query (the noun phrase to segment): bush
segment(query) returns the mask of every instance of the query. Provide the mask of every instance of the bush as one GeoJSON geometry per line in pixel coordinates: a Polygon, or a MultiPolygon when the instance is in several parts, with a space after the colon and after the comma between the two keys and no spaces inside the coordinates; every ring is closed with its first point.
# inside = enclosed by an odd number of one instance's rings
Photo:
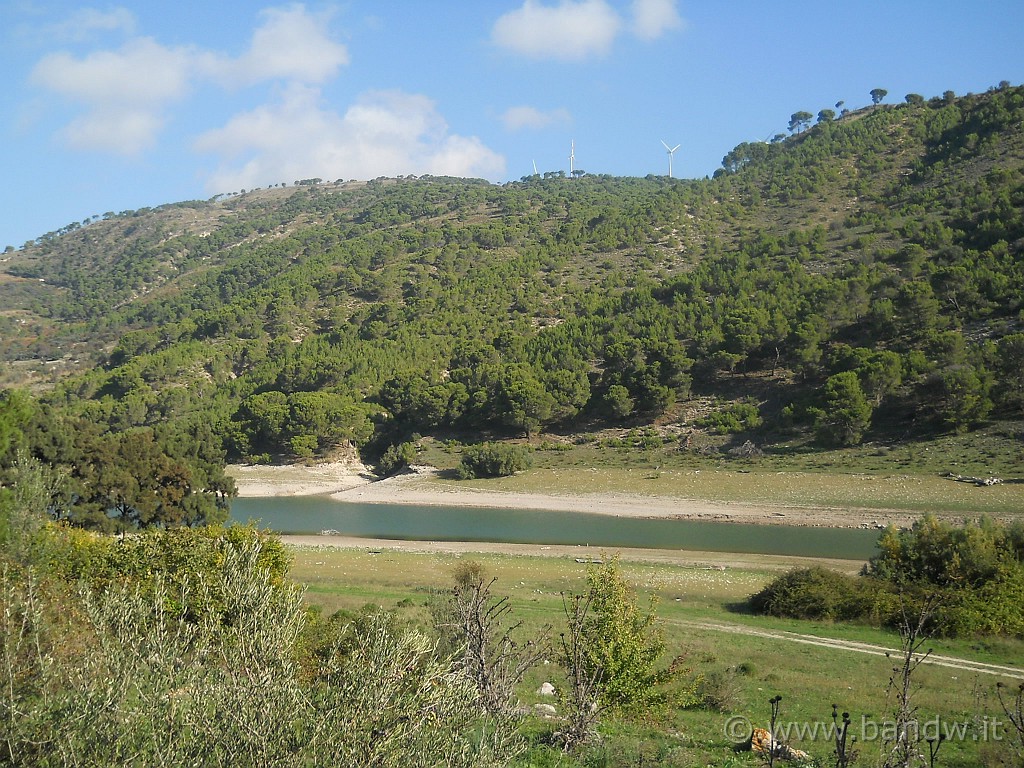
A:
{"type": "Polygon", "coordinates": [[[741,687],[737,679],[737,670],[731,667],[724,670],[713,670],[705,674],[700,680],[697,687],[697,695],[701,706],[712,711],[724,713],[733,711],[741,702],[741,687]]]}
{"type": "Polygon", "coordinates": [[[135,590],[150,597],[160,580],[164,583],[172,597],[165,607],[172,616],[194,622],[204,619],[226,618],[227,609],[224,595],[215,587],[226,559],[240,552],[256,551],[254,566],[259,568],[273,588],[284,589],[291,559],[280,540],[249,526],[207,526],[196,528],[151,529],[120,539],[68,527],[55,525],[46,527],[40,547],[40,566],[47,573],[70,583],[77,582],[101,593],[120,583],[130,582],[135,590]]]}
{"type": "Polygon", "coordinates": [[[696,697],[696,685],[685,684],[669,692],[666,687],[679,679],[685,671],[682,657],[672,660],[666,668],[657,666],[666,648],[662,629],[654,611],[656,603],[652,597],[646,609],[641,606],[637,592],[625,579],[616,557],[606,564],[588,571],[588,613],[583,625],[586,640],[585,657],[586,673],[600,680],[600,703],[622,711],[644,712],[654,706],[671,701],[679,705],[691,703],[696,697]]]}
{"type": "Polygon", "coordinates": [[[750,600],[751,606],[756,612],[775,616],[805,619],[846,620],[860,618],[870,611],[871,601],[866,589],[856,578],[819,566],[813,566],[808,568],[797,568],[776,578],[750,600]]]}
{"type": "Polygon", "coordinates": [[[1024,602],[1024,525],[1007,526],[991,520],[956,527],[927,515],[909,530],[887,529],[879,539],[879,554],[871,560],[862,577],[854,578],[819,567],[796,569],[777,578],[749,600],[755,612],[791,618],[837,620],[861,620],[897,628],[905,614],[931,613],[928,631],[947,636],[999,635],[1024,637],[1024,616],[1019,608],[1024,602]]]}
{"type": "Polygon", "coordinates": [[[700,421],[698,425],[718,434],[734,434],[748,431],[758,428],[764,423],[756,405],[748,402],[738,402],[710,414],[700,421]]]}
{"type": "Polygon", "coordinates": [[[224,551],[220,567],[179,587],[157,573],[148,592],[139,591],[132,578],[101,591],[85,591],[71,610],[36,579],[0,566],[0,657],[5,658],[5,683],[0,694],[0,711],[4,716],[4,736],[0,743],[0,763],[27,766],[74,765],[372,765],[380,768],[503,765],[516,744],[495,742],[493,723],[482,718],[473,684],[450,661],[435,654],[432,639],[419,631],[398,628],[386,614],[374,613],[339,627],[319,644],[304,669],[295,656],[309,617],[298,587],[274,584],[271,570],[265,567],[267,541],[247,539],[224,551]],[[187,591],[214,591],[225,608],[223,615],[187,622],[165,608],[184,601],[187,591]]]}
{"type": "Polygon", "coordinates": [[[378,473],[385,478],[405,469],[415,462],[417,457],[417,452],[415,443],[409,441],[396,445],[390,445],[381,457],[377,469],[378,473]]]}
{"type": "Polygon", "coordinates": [[[463,449],[461,462],[456,471],[459,479],[466,479],[508,476],[527,469],[531,463],[528,449],[521,446],[496,443],[483,443],[475,446],[468,446],[463,449]]]}
{"type": "Polygon", "coordinates": [[[871,422],[872,408],[863,391],[856,373],[848,371],[830,376],[823,389],[823,407],[810,409],[809,412],[813,417],[818,440],[826,445],[849,446],[860,444],[871,422]]]}

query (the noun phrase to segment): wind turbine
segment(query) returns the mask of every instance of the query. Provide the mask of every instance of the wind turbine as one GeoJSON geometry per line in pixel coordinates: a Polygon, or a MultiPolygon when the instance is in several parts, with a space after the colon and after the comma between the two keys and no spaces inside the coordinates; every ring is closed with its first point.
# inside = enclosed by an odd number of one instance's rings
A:
{"type": "Polygon", "coordinates": [[[537,161],[533,160],[533,172],[534,176],[540,175],[538,173],[536,162],[537,161]]]}
{"type": "Polygon", "coordinates": [[[571,140],[571,147],[569,159],[570,169],[570,173],[569,175],[572,179],[574,168],[574,140],[571,140]]]}
{"type": "Polygon", "coordinates": [[[665,148],[668,154],[669,162],[669,172],[668,174],[669,178],[672,178],[672,161],[674,152],[680,148],[681,144],[678,144],[674,147],[669,147],[667,143],[662,140],[661,142],[665,148]]]}

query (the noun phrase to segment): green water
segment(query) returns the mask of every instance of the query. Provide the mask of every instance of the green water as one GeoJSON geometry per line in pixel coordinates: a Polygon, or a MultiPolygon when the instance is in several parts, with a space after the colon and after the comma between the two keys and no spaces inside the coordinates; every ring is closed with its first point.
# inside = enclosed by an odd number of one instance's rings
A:
{"type": "Polygon", "coordinates": [[[243,523],[253,520],[279,533],[318,533],[328,528],[344,535],[372,538],[436,541],[473,541],[698,550],[856,559],[866,559],[874,554],[879,531],[775,525],[758,525],[664,519],[642,519],[570,512],[338,502],[326,496],[236,499],[232,505],[232,520],[243,523]]]}

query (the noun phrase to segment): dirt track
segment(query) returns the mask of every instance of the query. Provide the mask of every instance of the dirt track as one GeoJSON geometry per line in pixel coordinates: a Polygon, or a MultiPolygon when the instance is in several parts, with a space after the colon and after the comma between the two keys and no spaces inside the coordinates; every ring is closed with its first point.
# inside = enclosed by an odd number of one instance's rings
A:
{"type": "MultiPolygon", "coordinates": [[[[726,633],[760,637],[872,655],[899,658],[902,652],[898,649],[865,643],[776,630],[763,630],[743,625],[712,622],[677,620],[665,620],[665,623],[686,628],[719,631],[726,633]]],[[[1009,666],[993,664],[934,654],[930,654],[924,659],[924,663],[960,670],[1024,680],[1024,669],[1009,666]]]]}

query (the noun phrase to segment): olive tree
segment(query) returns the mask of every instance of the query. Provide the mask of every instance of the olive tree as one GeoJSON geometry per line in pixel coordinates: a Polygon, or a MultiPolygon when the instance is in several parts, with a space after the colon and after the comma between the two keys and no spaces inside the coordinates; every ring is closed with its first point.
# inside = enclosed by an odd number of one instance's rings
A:
{"type": "Polygon", "coordinates": [[[73,606],[65,592],[47,593],[36,579],[0,568],[0,714],[0,762],[29,766],[170,765],[250,766],[293,765],[355,765],[385,768],[503,765],[511,753],[480,725],[479,699],[473,683],[450,659],[436,653],[434,641],[421,631],[400,628],[381,611],[346,625],[320,645],[314,657],[301,667],[297,643],[310,618],[299,588],[277,582],[263,565],[260,541],[225,550],[222,567],[200,578],[175,584],[159,575],[147,591],[128,581],[102,590],[83,586],[73,606]],[[180,613],[180,604],[217,602],[222,610],[198,615],[180,613]],[[214,593],[196,600],[187,593],[214,593]]]}

